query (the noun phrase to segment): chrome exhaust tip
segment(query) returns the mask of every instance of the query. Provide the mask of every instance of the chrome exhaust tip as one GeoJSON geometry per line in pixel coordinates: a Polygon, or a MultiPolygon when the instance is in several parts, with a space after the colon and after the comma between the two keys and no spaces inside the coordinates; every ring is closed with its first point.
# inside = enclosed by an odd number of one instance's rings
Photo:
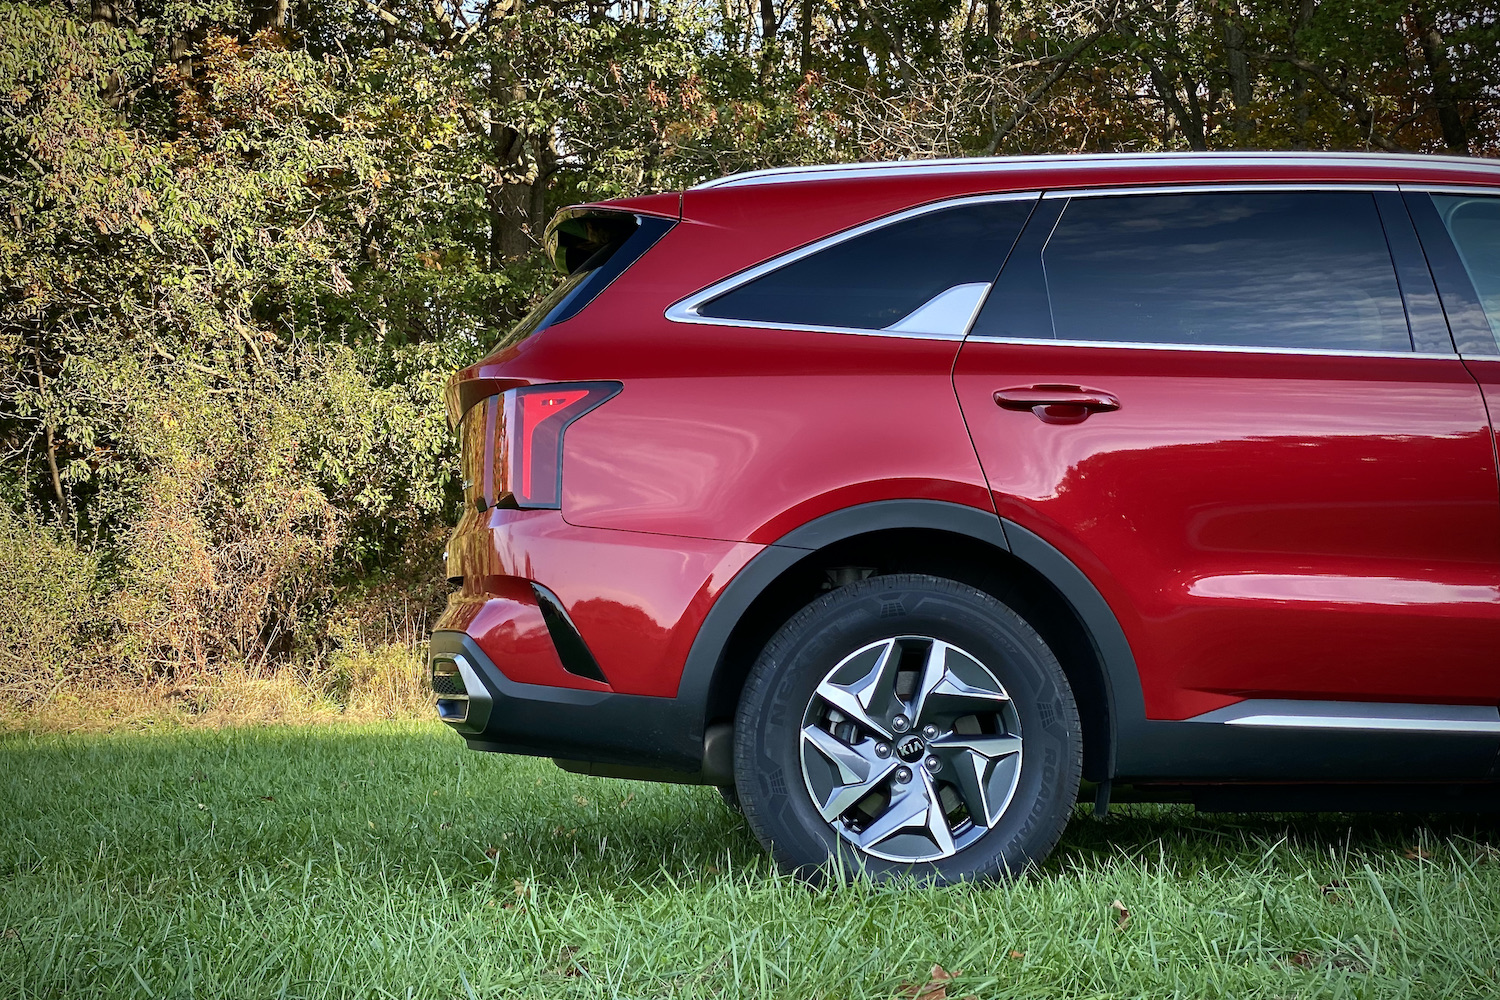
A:
{"type": "Polygon", "coordinates": [[[460,732],[473,733],[481,732],[488,720],[493,703],[492,698],[472,664],[461,653],[436,653],[430,661],[430,679],[431,687],[436,696],[436,706],[440,719],[460,732]]]}

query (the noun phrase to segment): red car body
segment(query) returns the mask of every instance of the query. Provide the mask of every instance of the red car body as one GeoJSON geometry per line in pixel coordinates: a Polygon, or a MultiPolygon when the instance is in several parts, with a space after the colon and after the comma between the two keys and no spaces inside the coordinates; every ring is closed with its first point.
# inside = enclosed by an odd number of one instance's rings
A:
{"type": "Polygon", "coordinates": [[[444,714],[475,748],[553,756],[580,770],[729,785],[726,737],[748,669],[772,633],[829,584],[871,572],[929,572],[1002,590],[1056,651],[1080,704],[1087,780],[1210,804],[1313,806],[1411,801],[1367,793],[1371,783],[1492,797],[1500,744],[1500,504],[1492,413],[1500,417],[1500,357],[1454,346],[1468,290],[1451,285],[1451,249],[1423,219],[1388,235],[1416,350],[1407,354],[838,333],[751,323],[682,321],[681,302],[719,282],[833,235],[922,206],[980,195],[1174,191],[1369,190],[1386,207],[1439,190],[1500,195],[1500,168],[1481,161],[1395,156],[1264,154],[1113,156],[862,165],[747,174],[685,191],[573,209],[665,220],[671,228],[578,312],[456,374],[449,400],[479,478],[448,548],[448,575],[460,585],[432,640],[436,689],[481,698],[483,709],[448,698],[444,714]],[[508,507],[493,484],[503,391],[565,383],[604,383],[619,390],[565,426],[557,508],[508,507]]]}

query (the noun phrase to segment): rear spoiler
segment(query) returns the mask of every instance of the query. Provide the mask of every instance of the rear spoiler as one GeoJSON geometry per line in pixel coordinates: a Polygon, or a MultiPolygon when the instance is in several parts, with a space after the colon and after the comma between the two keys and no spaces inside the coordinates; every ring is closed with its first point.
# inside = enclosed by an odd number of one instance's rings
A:
{"type": "Polygon", "coordinates": [[[541,246],[556,270],[563,275],[571,274],[602,249],[623,242],[635,231],[638,216],[645,215],[674,220],[681,219],[681,197],[676,193],[572,206],[560,210],[545,229],[541,246]]]}

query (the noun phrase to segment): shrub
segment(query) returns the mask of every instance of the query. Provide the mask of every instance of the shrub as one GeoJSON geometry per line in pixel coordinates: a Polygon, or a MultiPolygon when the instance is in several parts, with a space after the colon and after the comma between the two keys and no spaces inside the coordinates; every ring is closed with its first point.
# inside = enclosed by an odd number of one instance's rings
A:
{"type": "Polygon", "coordinates": [[[0,610],[0,688],[9,700],[33,705],[70,680],[76,680],[104,661],[102,639],[107,632],[107,614],[100,602],[99,563],[95,556],[55,529],[0,507],[0,610]]]}

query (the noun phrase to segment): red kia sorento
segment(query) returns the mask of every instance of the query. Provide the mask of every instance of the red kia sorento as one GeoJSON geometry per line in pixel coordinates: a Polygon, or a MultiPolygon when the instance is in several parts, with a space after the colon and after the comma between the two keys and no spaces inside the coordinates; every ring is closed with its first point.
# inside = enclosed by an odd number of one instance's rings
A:
{"type": "Polygon", "coordinates": [[[1206,809],[1485,809],[1500,806],[1500,503],[1493,418],[1500,418],[1500,163],[1454,158],[1296,153],[1044,157],[806,167],[730,176],[675,193],[566,208],[546,230],[546,247],[566,280],[492,354],[452,378],[448,402],[461,438],[465,507],[446,556],[456,592],[431,638],[431,681],[441,716],[476,750],[549,756],[568,771],[721,786],[784,869],[953,881],[1017,873],[1048,855],[1080,798],[1180,801],[1206,809]]]}

